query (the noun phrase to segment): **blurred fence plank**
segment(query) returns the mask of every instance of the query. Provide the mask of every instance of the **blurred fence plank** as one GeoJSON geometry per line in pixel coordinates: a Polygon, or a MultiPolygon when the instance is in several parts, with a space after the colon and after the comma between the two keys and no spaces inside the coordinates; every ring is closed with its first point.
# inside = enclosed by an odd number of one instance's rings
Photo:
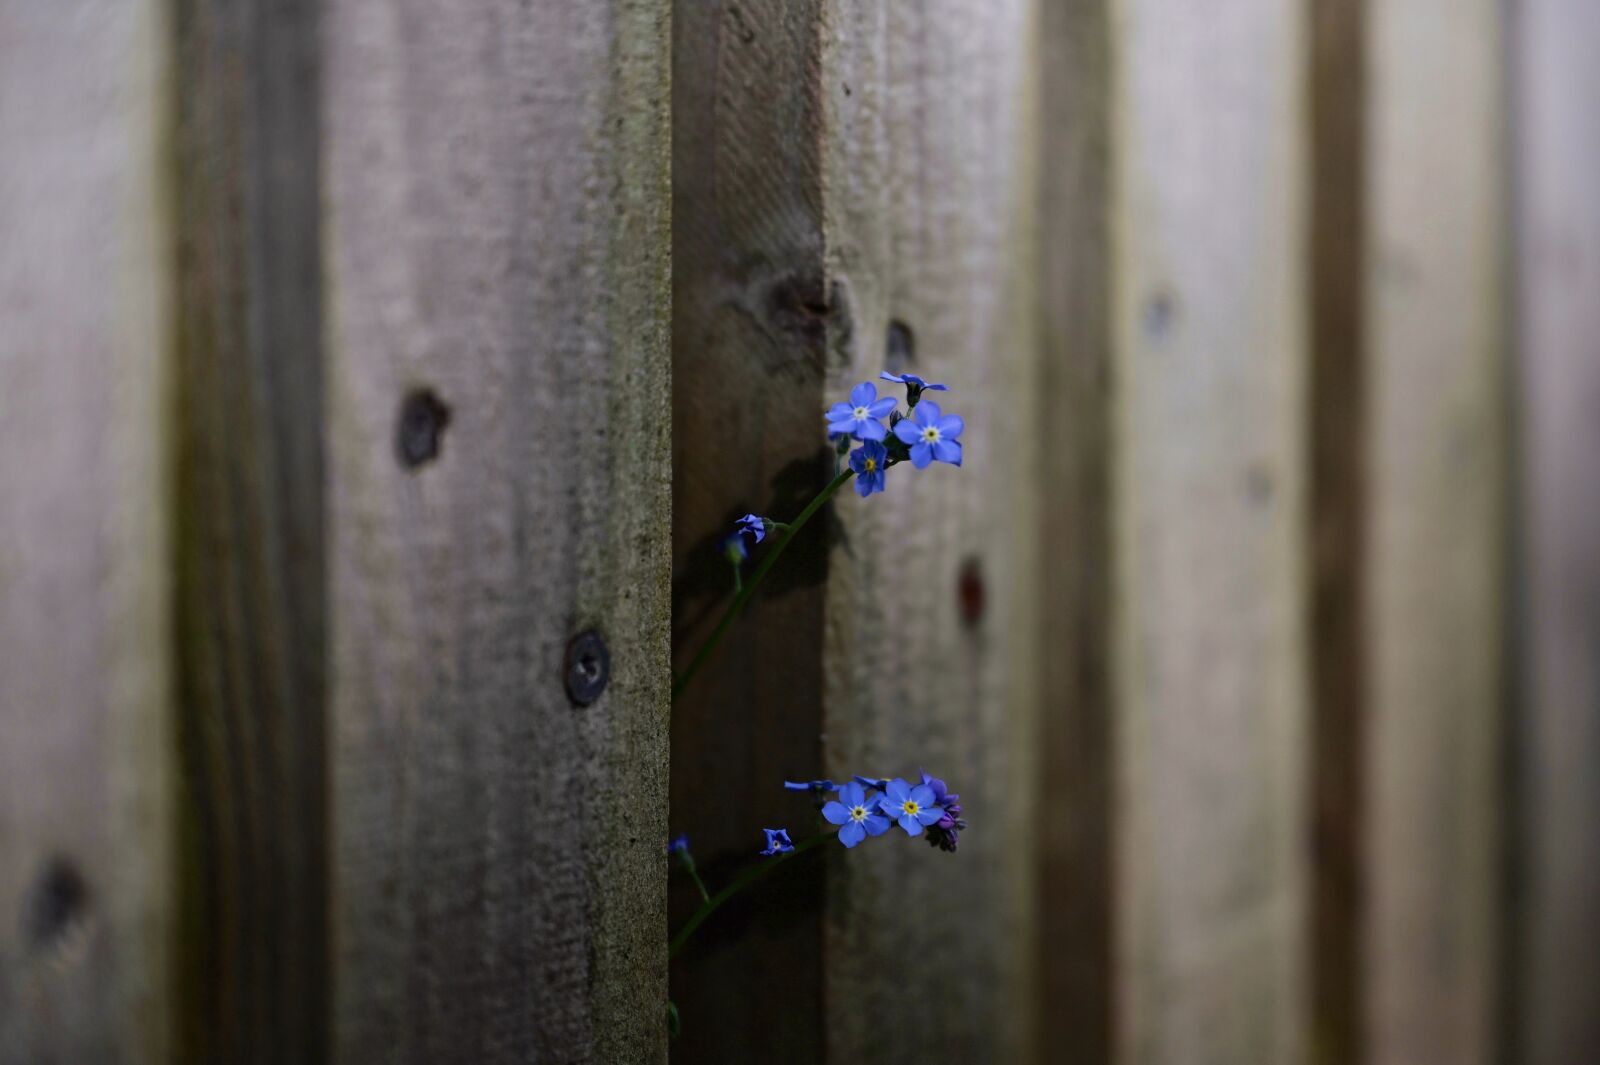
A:
{"type": "Polygon", "coordinates": [[[1110,223],[1111,15],[1109,0],[1040,3],[1040,149],[1039,252],[1040,260],[1040,435],[1043,550],[1038,585],[1041,649],[1039,706],[1043,813],[1038,822],[1039,933],[1034,948],[1040,960],[1036,1041],[1042,1062],[1109,1065],[1112,1053],[1112,935],[1114,910],[1111,815],[1112,806],[1111,515],[1110,495],[1111,265],[1110,223]]]}
{"type": "Polygon", "coordinates": [[[1307,1052],[1306,684],[1304,387],[1306,378],[1303,117],[1306,77],[1301,8],[1261,0],[1203,9],[1184,0],[1129,0],[1115,24],[1115,329],[1116,665],[1118,1041],[1122,1059],[1134,1062],[1298,1062],[1307,1052]]]}
{"type": "Polygon", "coordinates": [[[177,292],[173,532],[175,543],[179,748],[183,766],[178,866],[182,897],[178,1056],[189,1061],[318,1063],[327,1057],[327,963],[326,660],[318,78],[316,5],[308,0],[184,0],[174,5],[177,292]]]}
{"type": "Polygon", "coordinates": [[[166,24],[162,5],[148,2],[6,5],[0,12],[0,513],[0,1061],[22,1065],[128,1059],[166,1060],[171,1051],[174,778],[170,656],[167,392],[171,378],[168,204],[164,179],[166,24]]]}
{"type": "Polygon", "coordinates": [[[1366,1044],[1373,1065],[1432,1062],[1455,1065],[1492,1061],[1495,1053],[1500,743],[1503,699],[1504,345],[1499,4],[1491,0],[1372,4],[1368,23],[1370,155],[1368,159],[1367,332],[1370,402],[1366,656],[1369,665],[1367,807],[1366,1044]]]}
{"type": "Polygon", "coordinates": [[[1515,770],[1518,908],[1513,921],[1517,952],[1508,959],[1517,1035],[1510,1059],[1525,1065],[1572,1065],[1600,1061],[1600,667],[1600,484],[1595,473],[1600,446],[1600,129],[1595,114],[1600,82],[1594,47],[1600,42],[1600,7],[1587,0],[1528,0],[1516,6],[1513,113],[1516,137],[1519,305],[1522,545],[1522,640],[1520,723],[1512,739],[1519,756],[1515,770]]]}
{"type": "MultiPolygon", "coordinates": [[[[828,320],[847,311],[824,277],[822,229],[820,11],[813,0],[746,0],[737,4],[675,3],[673,66],[674,646],[681,666],[708,635],[732,595],[732,576],[718,546],[739,516],[752,511],[786,521],[800,511],[832,473],[821,415],[828,320]]],[[[672,830],[690,832],[700,869],[714,886],[726,883],[761,848],[761,829],[810,816],[802,800],[782,790],[780,782],[820,776],[822,595],[829,524],[826,512],[800,535],[712,660],[672,709],[672,830]]],[[[673,1054],[685,1061],[821,1061],[821,868],[810,859],[711,921],[673,964],[673,994],[685,1026],[673,1054]]],[[[699,900],[691,886],[679,876],[672,911],[680,922],[699,900]]]]}
{"type": "Polygon", "coordinates": [[[884,495],[839,503],[841,535],[828,573],[826,770],[836,779],[855,773],[913,777],[921,766],[958,790],[972,827],[953,856],[897,835],[830,865],[827,986],[829,1061],[1015,1061],[1032,1032],[1033,925],[1037,669],[1038,495],[1030,484],[1040,467],[1035,257],[1036,9],[1026,2],[944,1],[917,5],[833,5],[825,51],[828,275],[851,311],[829,334],[845,364],[830,370],[831,396],[887,370],[915,372],[952,388],[923,398],[965,418],[964,467],[895,468],[884,495]],[[910,959],[939,982],[937,1003],[923,998],[908,1016],[905,984],[884,976],[887,959],[910,959]]]}
{"type": "MultiPolygon", "coordinates": [[[[330,541],[335,1015],[338,1055],[346,1061],[656,1061],[665,1056],[668,517],[669,496],[667,5],[659,0],[501,6],[454,0],[335,0],[324,23],[330,541]],[[569,640],[594,629],[609,648],[609,683],[590,706],[575,706],[564,687],[569,640]]],[[[595,650],[578,672],[602,670],[595,650]]]]}

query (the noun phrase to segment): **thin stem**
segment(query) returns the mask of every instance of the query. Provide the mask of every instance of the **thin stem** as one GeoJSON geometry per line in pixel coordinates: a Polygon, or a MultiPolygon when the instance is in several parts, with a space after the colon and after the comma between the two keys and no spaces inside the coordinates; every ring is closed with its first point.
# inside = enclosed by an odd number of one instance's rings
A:
{"type": "Polygon", "coordinates": [[[756,884],[785,862],[811,849],[834,835],[830,832],[822,832],[797,844],[792,851],[771,858],[753,866],[737,879],[702,904],[672,939],[669,949],[669,958],[675,955],[687,942],[700,925],[725,903],[743,890],[756,884]]]}
{"type": "Polygon", "coordinates": [[[846,481],[854,475],[854,471],[847,468],[836,476],[804,509],[761,560],[752,577],[738,592],[704,645],[699,650],[684,672],[675,680],[672,691],[673,703],[677,700],[720,642],[733,621],[741,612],[766,575],[789,544],[809,520],[846,481]]]}
{"type": "Polygon", "coordinates": [[[710,902],[710,896],[705,884],[695,868],[692,864],[688,867],[688,871],[692,878],[698,890],[703,902],[710,902]]]}

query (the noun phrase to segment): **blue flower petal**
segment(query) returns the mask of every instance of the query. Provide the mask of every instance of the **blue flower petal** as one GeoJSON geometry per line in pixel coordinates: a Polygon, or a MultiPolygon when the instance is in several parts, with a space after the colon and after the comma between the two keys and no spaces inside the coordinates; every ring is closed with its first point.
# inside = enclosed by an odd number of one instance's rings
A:
{"type": "Polygon", "coordinates": [[[859,439],[866,441],[881,441],[885,439],[887,431],[881,422],[873,420],[855,422],[855,432],[859,439]]]}
{"type": "Polygon", "coordinates": [[[873,814],[868,816],[862,824],[868,835],[879,836],[888,831],[891,826],[891,822],[889,818],[880,814],[873,814]]]}
{"type": "Polygon", "coordinates": [[[912,837],[921,835],[923,831],[923,827],[916,818],[909,815],[904,815],[899,818],[898,823],[903,830],[912,837]]]}
{"type": "Polygon", "coordinates": [[[949,387],[945,384],[939,383],[928,383],[923,386],[925,391],[948,391],[949,387]]]}
{"type": "Polygon", "coordinates": [[[877,399],[877,390],[871,382],[861,382],[852,388],[849,401],[852,407],[870,406],[877,399]]]}
{"type": "Polygon", "coordinates": [[[834,825],[846,825],[851,819],[849,807],[840,801],[831,801],[823,806],[821,814],[825,820],[834,825]]]}
{"type": "Polygon", "coordinates": [[[909,798],[920,806],[926,807],[935,804],[936,800],[931,788],[924,784],[919,784],[909,790],[909,798]]]}
{"type": "Polygon", "coordinates": [[[913,466],[918,469],[925,469],[933,460],[933,451],[930,445],[923,443],[918,443],[911,447],[910,455],[913,466]]]}
{"type": "Polygon", "coordinates": [[[923,427],[936,426],[942,417],[942,411],[936,403],[930,400],[924,400],[915,408],[913,415],[918,425],[923,427]]]}
{"type": "Polygon", "coordinates": [[[896,408],[898,402],[892,397],[883,397],[869,406],[868,411],[869,415],[874,418],[883,418],[896,408]]]}
{"type": "Polygon", "coordinates": [[[838,837],[845,847],[852,848],[861,842],[865,837],[865,830],[859,823],[851,822],[840,829],[838,837]]]}
{"type": "Polygon", "coordinates": [[[860,784],[853,781],[844,785],[839,792],[840,802],[846,807],[854,807],[864,804],[864,789],[860,784]]]}
{"type": "Polygon", "coordinates": [[[938,420],[937,427],[943,439],[953,440],[960,436],[964,429],[964,420],[958,415],[947,415],[938,420]]]}
{"type": "Polygon", "coordinates": [[[919,442],[922,437],[921,432],[910,419],[903,419],[894,426],[894,432],[897,438],[907,445],[913,445],[919,442]]]}
{"type": "Polygon", "coordinates": [[[962,447],[958,441],[946,440],[940,440],[932,445],[932,456],[938,461],[954,465],[960,467],[962,460],[962,447]]]}
{"type": "Polygon", "coordinates": [[[919,810],[915,817],[924,826],[934,824],[943,818],[944,813],[943,809],[937,806],[930,806],[919,810]]]}

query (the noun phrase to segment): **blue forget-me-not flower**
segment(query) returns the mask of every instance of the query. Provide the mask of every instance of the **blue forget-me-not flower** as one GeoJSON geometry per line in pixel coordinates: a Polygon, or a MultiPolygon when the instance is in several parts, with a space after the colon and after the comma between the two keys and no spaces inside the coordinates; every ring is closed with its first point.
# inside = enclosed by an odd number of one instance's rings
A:
{"type": "Polygon", "coordinates": [[[763,829],[766,839],[767,847],[759,852],[761,855],[768,856],[790,852],[795,849],[786,829],[763,829]]]}
{"type": "Polygon", "coordinates": [[[876,808],[877,795],[871,795],[858,783],[851,781],[839,790],[839,799],[823,806],[821,813],[825,820],[840,827],[838,838],[845,847],[852,848],[859,844],[867,835],[878,836],[888,831],[891,821],[876,808]]]}
{"type": "Polygon", "coordinates": [[[936,403],[929,401],[917,406],[909,417],[898,422],[894,430],[896,437],[910,447],[910,460],[916,468],[923,469],[936,460],[957,466],[961,466],[962,450],[958,439],[964,428],[963,419],[957,415],[944,415],[936,403]]]}
{"type": "Polygon", "coordinates": [[[886,371],[880,374],[881,379],[906,385],[908,406],[915,408],[919,401],[923,391],[948,391],[948,386],[941,383],[931,383],[914,374],[895,375],[886,371]]]}
{"type": "Polygon", "coordinates": [[[767,533],[767,520],[754,514],[748,514],[738,519],[737,524],[739,533],[748,533],[752,535],[755,543],[761,543],[767,533]]]}
{"type": "Polygon", "coordinates": [[[909,836],[921,835],[925,827],[940,822],[945,812],[936,804],[933,789],[924,784],[913,786],[900,777],[887,783],[886,794],[878,800],[883,813],[896,820],[909,836]]]}
{"type": "Polygon", "coordinates": [[[852,470],[856,472],[856,489],[859,495],[866,497],[874,493],[884,491],[886,480],[885,472],[888,453],[884,445],[876,441],[868,441],[850,454],[849,462],[852,470]]]}
{"type": "Polygon", "coordinates": [[[883,441],[886,437],[887,431],[881,420],[896,408],[896,401],[891,397],[878,398],[876,388],[870,381],[857,384],[851,391],[849,402],[836,403],[826,414],[830,432],[847,433],[863,441],[883,441]]]}

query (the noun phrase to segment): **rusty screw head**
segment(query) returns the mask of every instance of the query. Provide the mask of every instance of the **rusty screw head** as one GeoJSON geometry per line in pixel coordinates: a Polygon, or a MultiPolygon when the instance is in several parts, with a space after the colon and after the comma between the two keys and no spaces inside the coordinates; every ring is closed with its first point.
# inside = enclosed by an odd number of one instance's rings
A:
{"type": "Polygon", "coordinates": [[[597,632],[591,630],[582,633],[572,639],[567,648],[565,671],[566,690],[572,702],[581,707],[590,705],[598,699],[607,685],[609,678],[609,651],[603,639],[597,632]]]}

